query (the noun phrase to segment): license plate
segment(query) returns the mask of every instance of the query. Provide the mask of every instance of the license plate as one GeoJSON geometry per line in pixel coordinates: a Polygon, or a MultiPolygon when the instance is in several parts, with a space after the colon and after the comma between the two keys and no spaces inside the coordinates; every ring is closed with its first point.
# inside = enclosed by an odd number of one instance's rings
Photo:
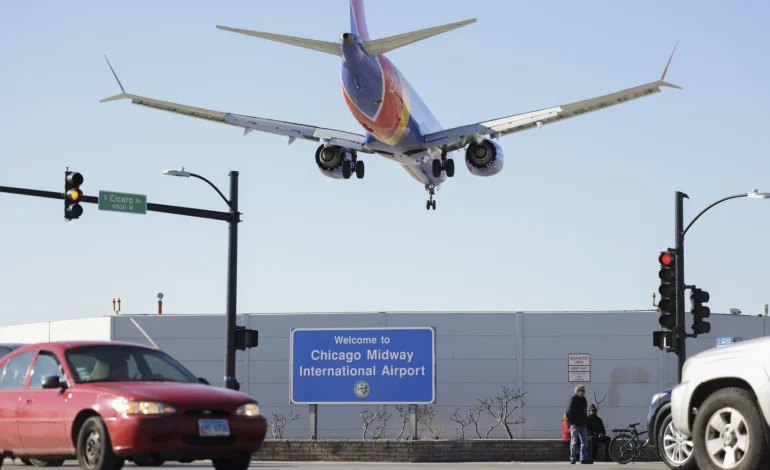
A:
{"type": "Polygon", "coordinates": [[[229,425],[227,420],[199,420],[199,435],[203,437],[226,436],[230,435],[229,425]]]}

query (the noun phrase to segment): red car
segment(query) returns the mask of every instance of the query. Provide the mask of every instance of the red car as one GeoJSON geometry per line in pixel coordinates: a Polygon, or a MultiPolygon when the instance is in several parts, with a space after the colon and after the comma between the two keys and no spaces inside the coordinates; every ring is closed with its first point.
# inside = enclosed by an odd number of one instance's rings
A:
{"type": "Polygon", "coordinates": [[[81,468],[88,470],[119,470],[126,460],[147,461],[177,461],[186,463],[196,460],[211,459],[216,470],[246,470],[253,454],[263,445],[268,425],[256,401],[244,393],[212,386],[197,377],[166,353],[143,345],[117,342],[53,342],[21,346],[0,360],[0,453],[9,457],[47,461],[54,467],[66,459],[77,459],[81,468]]]}

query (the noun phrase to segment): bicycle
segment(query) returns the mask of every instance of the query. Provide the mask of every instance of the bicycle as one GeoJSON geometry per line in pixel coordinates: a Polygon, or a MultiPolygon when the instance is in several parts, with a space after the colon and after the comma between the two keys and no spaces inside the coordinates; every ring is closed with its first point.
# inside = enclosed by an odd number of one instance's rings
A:
{"type": "Polygon", "coordinates": [[[636,428],[640,423],[629,424],[627,429],[614,429],[611,431],[617,435],[610,441],[609,451],[611,459],[620,464],[625,464],[639,458],[649,443],[649,437],[641,444],[639,437],[648,433],[648,430],[639,432],[636,428]]]}

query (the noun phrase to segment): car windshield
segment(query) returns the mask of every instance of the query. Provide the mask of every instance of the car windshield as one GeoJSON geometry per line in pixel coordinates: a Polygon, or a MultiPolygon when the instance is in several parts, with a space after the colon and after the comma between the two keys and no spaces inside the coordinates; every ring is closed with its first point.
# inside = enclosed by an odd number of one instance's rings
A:
{"type": "Polygon", "coordinates": [[[166,354],[160,351],[145,348],[119,345],[81,346],[68,350],[65,354],[66,359],[77,383],[132,381],[148,381],[198,383],[196,377],[183,366],[166,354]]]}

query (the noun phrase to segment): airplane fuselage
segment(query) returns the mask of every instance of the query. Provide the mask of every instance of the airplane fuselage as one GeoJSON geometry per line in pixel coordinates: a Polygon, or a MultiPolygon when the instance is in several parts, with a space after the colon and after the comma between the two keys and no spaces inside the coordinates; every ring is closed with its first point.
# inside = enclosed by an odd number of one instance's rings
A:
{"type": "Polygon", "coordinates": [[[340,67],[340,77],[343,95],[350,111],[366,132],[367,143],[373,150],[400,163],[411,176],[421,183],[438,185],[446,179],[444,171],[438,178],[432,175],[432,160],[441,156],[440,150],[425,151],[424,136],[442,130],[441,125],[403,75],[385,55],[370,56],[364,50],[360,42],[368,40],[368,33],[354,13],[351,25],[354,32],[344,34],[341,39],[342,56],[340,67]]]}

